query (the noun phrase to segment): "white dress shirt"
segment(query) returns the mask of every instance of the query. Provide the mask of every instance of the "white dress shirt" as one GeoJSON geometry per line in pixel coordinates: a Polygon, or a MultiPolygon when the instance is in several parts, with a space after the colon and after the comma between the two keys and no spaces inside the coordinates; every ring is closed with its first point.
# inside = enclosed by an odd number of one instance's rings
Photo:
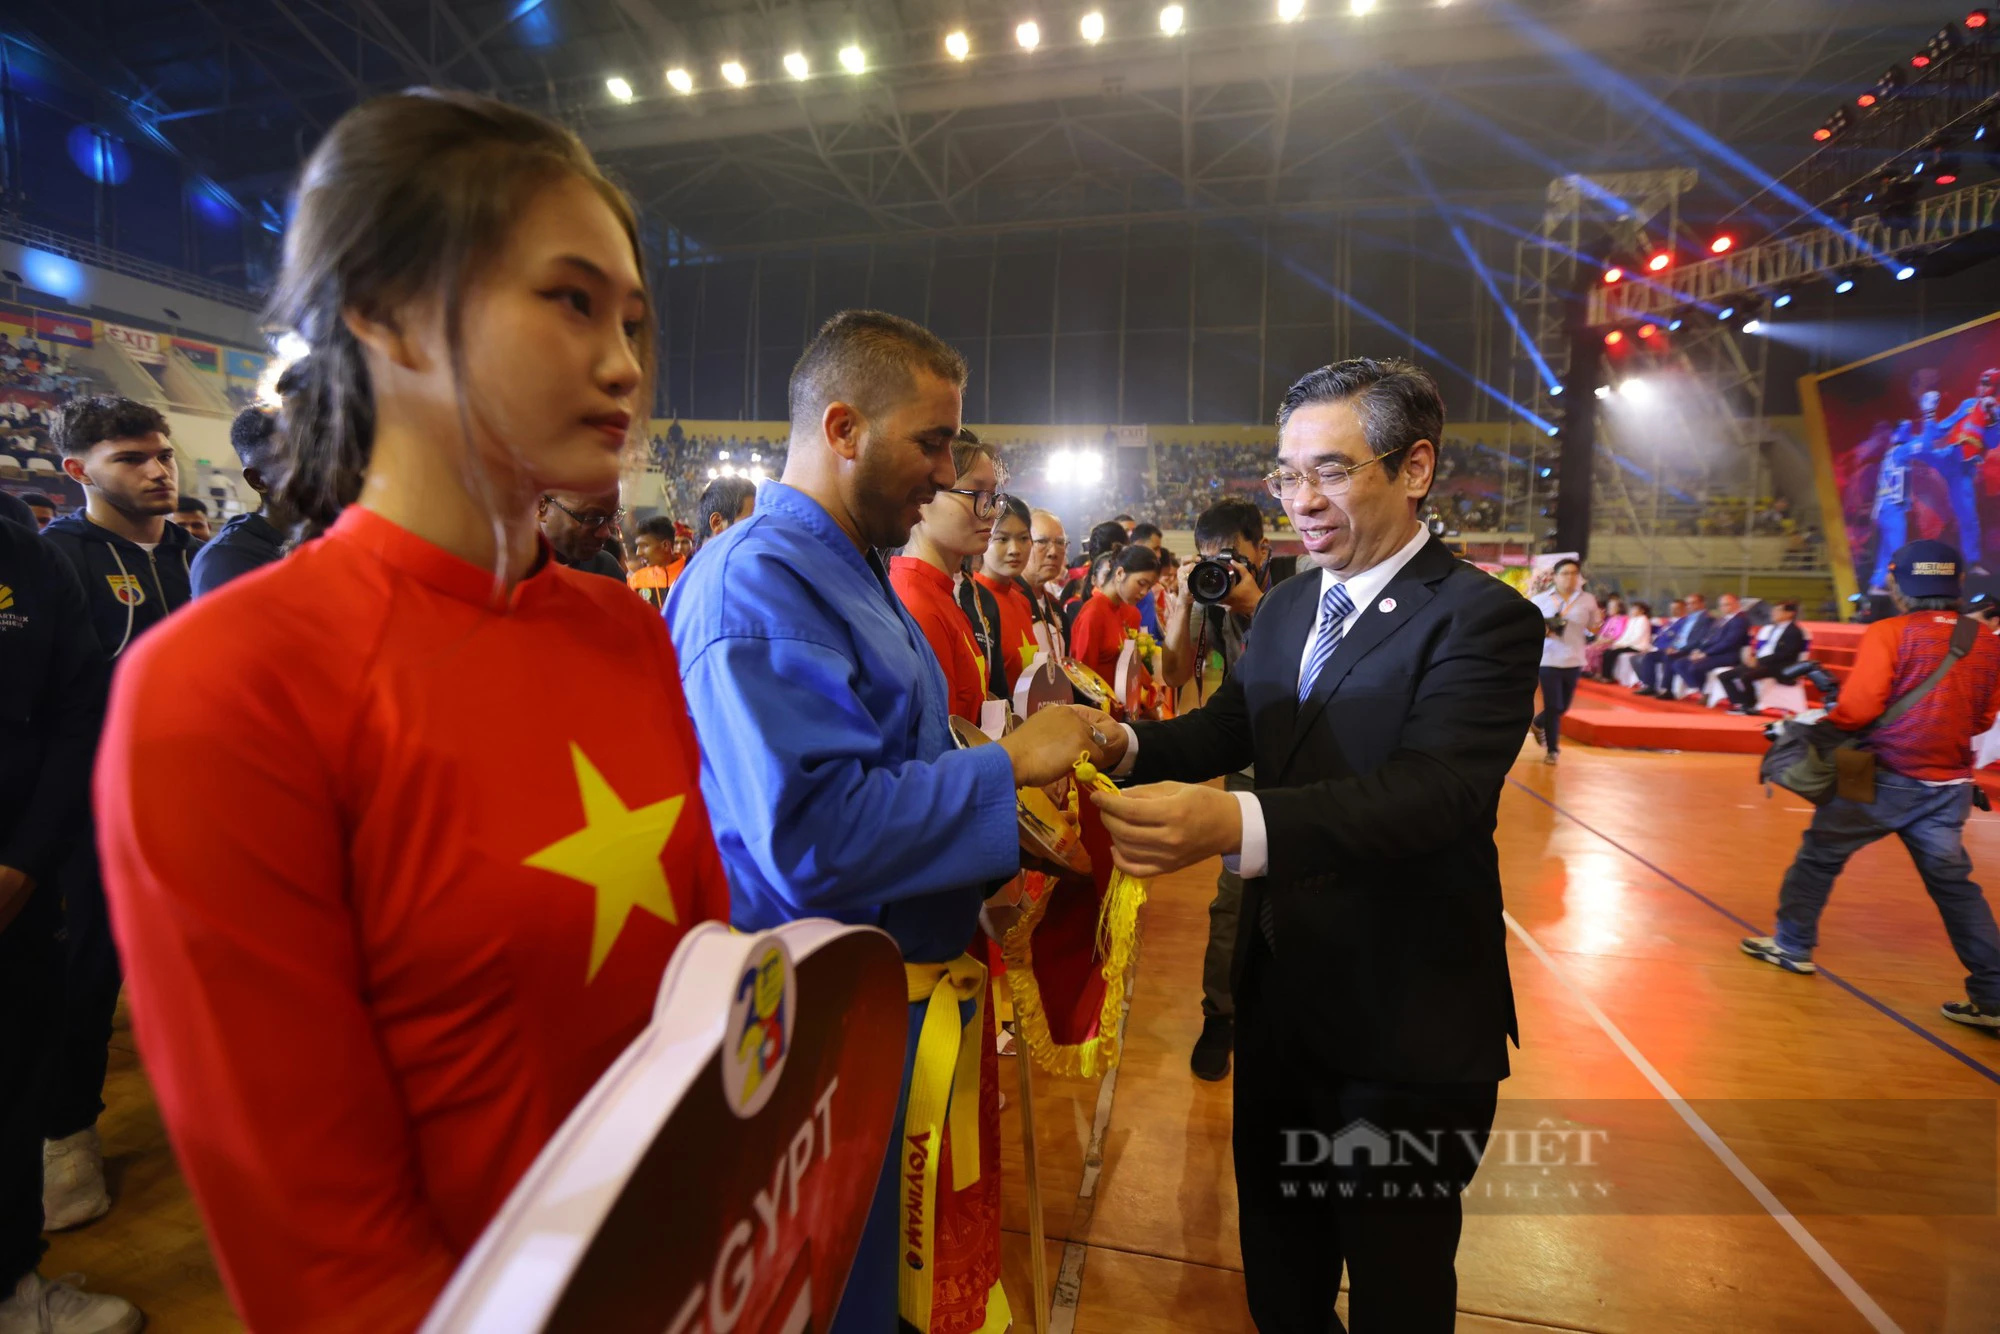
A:
{"type": "MultiPolygon", "coordinates": [[[[1323,627],[1326,592],[1337,583],[1345,585],[1354,608],[1342,622],[1342,637],[1352,634],[1361,617],[1378,607],[1378,600],[1389,583],[1431,538],[1430,529],[1420,524],[1411,539],[1400,549],[1374,567],[1346,577],[1322,568],[1313,629],[1308,633],[1298,668],[1298,678],[1301,682],[1323,627]]],[[[1223,857],[1225,867],[1248,879],[1267,874],[1269,853],[1267,835],[1261,807],[1254,792],[1233,793],[1240,806],[1242,831],[1238,854],[1223,857]]],[[[1129,773],[1137,760],[1138,744],[1136,732],[1126,723],[1127,748],[1123,759],[1113,772],[1114,778],[1129,773]]]]}

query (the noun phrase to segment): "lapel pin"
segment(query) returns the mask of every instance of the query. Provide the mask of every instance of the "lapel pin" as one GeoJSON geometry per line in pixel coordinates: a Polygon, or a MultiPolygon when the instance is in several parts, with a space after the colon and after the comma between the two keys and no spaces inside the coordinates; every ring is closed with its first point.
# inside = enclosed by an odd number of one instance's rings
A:
{"type": "Polygon", "coordinates": [[[1378,611],[1385,614],[1394,612],[1398,604],[1393,597],[1385,597],[1378,603],[1378,611]]]}

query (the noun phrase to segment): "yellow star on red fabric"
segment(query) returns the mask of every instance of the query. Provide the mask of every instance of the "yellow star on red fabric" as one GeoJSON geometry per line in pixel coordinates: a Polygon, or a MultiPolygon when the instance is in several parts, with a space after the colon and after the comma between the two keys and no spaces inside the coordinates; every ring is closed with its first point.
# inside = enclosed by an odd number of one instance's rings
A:
{"type": "Polygon", "coordinates": [[[613,947],[635,907],[642,907],[671,925],[679,922],[661,858],[686,799],[684,793],[637,809],[628,808],[577,744],[571,743],[571,753],[584,813],[584,827],[528,856],[522,864],[553,872],[590,885],[595,889],[595,917],[586,983],[593,979],[613,947]]]}

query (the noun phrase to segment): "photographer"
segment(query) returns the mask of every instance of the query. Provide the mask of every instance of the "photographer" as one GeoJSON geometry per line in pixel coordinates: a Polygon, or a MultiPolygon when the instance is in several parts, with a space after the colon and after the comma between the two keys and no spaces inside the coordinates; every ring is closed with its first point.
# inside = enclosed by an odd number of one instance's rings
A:
{"type": "Polygon", "coordinates": [[[1530,599],[1543,613],[1545,630],[1540,671],[1542,710],[1531,723],[1537,742],[1545,747],[1544,764],[1555,765],[1558,761],[1561,719],[1573,700],[1587,642],[1602,624],[1603,616],[1593,595],[1583,589],[1580,563],[1573,558],[1563,558],[1554,566],[1552,588],[1530,599]]]}
{"type": "MultiPolygon", "coordinates": [[[[1175,686],[1204,670],[1211,647],[1221,652],[1225,677],[1234,670],[1246,647],[1253,618],[1266,591],[1263,581],[1269,565],[1261,512],[1249,500],[1233,497],[1219,501],[1198,515],[1194,530],[1199,562],[1184,568],[1182,581],[1190,602],[1198,603],[1201,626],[1187,674],[1175,686]]],[[[1228,1074],[1234,1043],[1234,1007],[1230,979],[1243,884],[1241,877],[1225,867],[1218,877],[1216,893],[1209,907],[1210,927],[1203,967],[1203,1029],[1191,1055],[1191,1071],[1199,1078],[1215,1082],[1228,1074]]],[[[1251,770],[1225,777],[1229,791],[1250,791],[1254,783],[1251,770]]]]}

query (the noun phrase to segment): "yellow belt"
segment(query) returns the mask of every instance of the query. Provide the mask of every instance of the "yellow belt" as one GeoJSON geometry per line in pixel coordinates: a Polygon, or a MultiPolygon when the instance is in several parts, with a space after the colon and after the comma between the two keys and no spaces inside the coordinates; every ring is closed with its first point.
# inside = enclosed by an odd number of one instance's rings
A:
{"type": "Polygon", "coordinates": [[[926,1004],[914,1062],[903,1132],[900,1192],[903,1254],[899,1271],[899,1307],[902,1318],[921,1330],[929,1330],[932,1307],[936,1205],[942,1141],[948,1118],[952,1147],[951,1188],[964,1191],[980,1178],[979,1097],[981,1041],[991,1041],[985,1022],[986,967],[967,953],[947,963],[905,963],[908,1002],[926,1004]],[[962,1024],[958,1007],[965,1001],[975,1002],[972,1022],[962,1024]]]}

